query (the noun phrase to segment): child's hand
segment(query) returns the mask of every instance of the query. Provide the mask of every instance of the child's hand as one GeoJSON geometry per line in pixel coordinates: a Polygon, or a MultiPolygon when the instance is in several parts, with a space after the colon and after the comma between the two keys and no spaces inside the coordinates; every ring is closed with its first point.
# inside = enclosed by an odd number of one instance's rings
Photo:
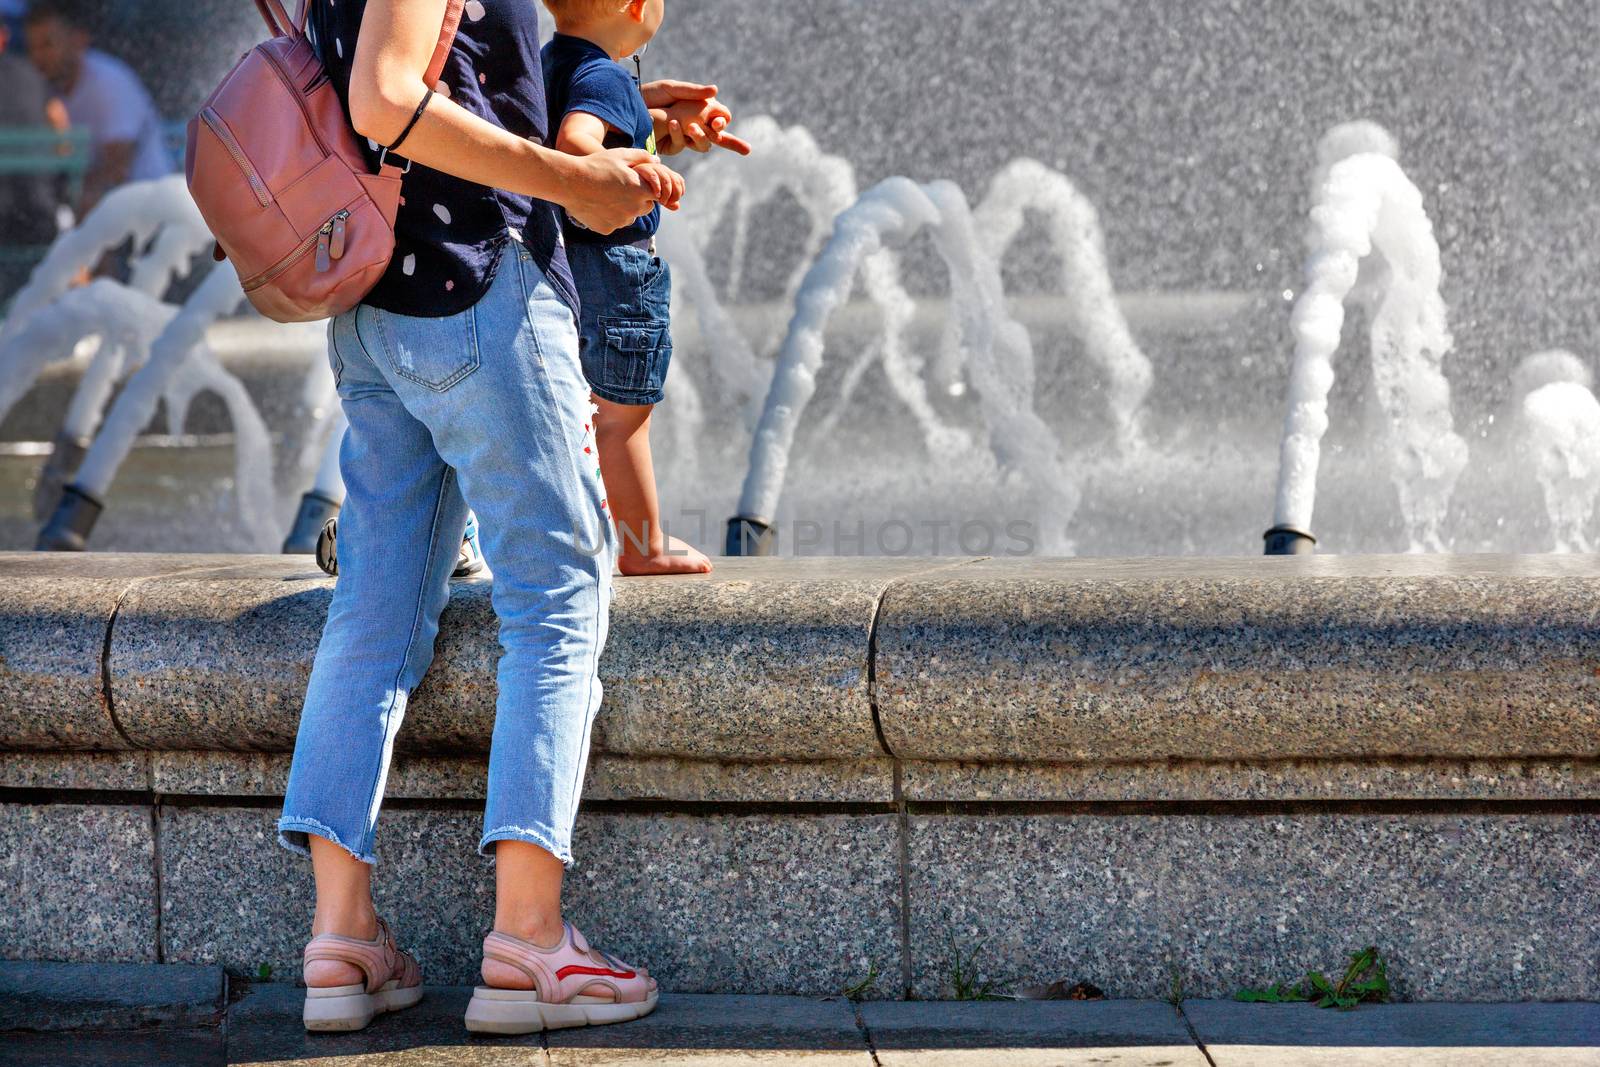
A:
{"type": "Polygon", "coordinates": [[[731,111],[716,99],[716,86],[665,80],[646,84],[641,90],[655,125],[659,153],[665,155],[676,154],[686,148],[699,152],[709,151],[711,147],[721,147],[741,155],[750,155],[751,147],[747,142],[724,131],[732,121],[731,111]]]}
{"type": "Polygon", "coordinates": [[[743,156],[751,155],[752,145],[725,130],[732,120],[730,111],[718,101],[712,100],[693,110],[686,103],[667,111],[667,144],[661,151],[666,154],[672,154],[686,147],[696,152],[707,152],[713,147],[719,147],[743,156]]]}
{"type": "Polygon", "coordinates": [[[676,211],[685,189],[684,179],[673,170],[660,163],[648,163],[635,166],[635,171],[652,191],[656,201],[669,210],[676,211]]]}

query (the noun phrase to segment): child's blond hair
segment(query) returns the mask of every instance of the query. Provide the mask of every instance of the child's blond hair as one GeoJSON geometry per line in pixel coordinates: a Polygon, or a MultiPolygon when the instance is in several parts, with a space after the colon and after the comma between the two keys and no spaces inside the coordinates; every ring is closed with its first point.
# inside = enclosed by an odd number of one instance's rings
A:
{"type": "Polygon", "coordinates": [[[627,0],[541,0],[555,17],[582,17],[613,13],[622,9],[627,5],[627,0]]]}

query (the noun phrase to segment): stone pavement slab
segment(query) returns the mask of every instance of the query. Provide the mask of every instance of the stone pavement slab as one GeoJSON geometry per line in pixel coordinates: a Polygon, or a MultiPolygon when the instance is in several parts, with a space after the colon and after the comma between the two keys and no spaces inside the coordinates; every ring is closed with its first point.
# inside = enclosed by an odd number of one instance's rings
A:
{"type": "Polygon", "coordinates": [[[1227,1001],[1185,1001],[1184,1012],[1217,1067],[1476,1067],[1600,1067],[1600,1004],[1582,1003],[1455,1004],[1421,1003],[1364,1006],[1353,1012],[1328,1011],[1302,1004],[1280,1005],[1244,1004],[1227,1001]]]}
{"type": "Polygon", "coordinates": [[[755,1063],[801,1063],[834,1067],[873,1067],[866,1039],[857,1024],[853,1005],[841,998],[824,1000],[777,996],[664,996],[655,1013],[630,1025],[554,1031],[546,1035],[553,1067],[630,1067],[647,1064],[691,1064],[702,1067],[755,1063]]]}
{"type": "Polygon", "coordinates": [[[288,985],[256,986],[229,1014],[228,1063],[255,1067],[326,1064],[344,1067],[486,1067],[502,1065],[613,1067],[649,1063],[720,1067],[725,1064],[800,1063],[822,1067],[872,1067],[871,1057],[849,1003],[799,998],[665,995],[655,1014],[634,1023],[513,1038],[475,1038],[466,1033],[461,1020],[471,990],[466,987],[432,987],[417,1008],[378,1020],[363,1033],[307,1035],[299,1026],[303,992],[288,985]]]}
{"type": "Polygon", "coordinates": [[[39,1032],[0,1033],[0,1063],[8,1067],[222,1067],[226,1062],[223,1030],[219,1025],[201,1028],[124,1031],[39,1032]]]}
{"type": "Polygon", "coordinates": [[[541,1035],[479,1043],[471,1039],[461,1022],[471,990],[465,987],[429,987],[422,1001],[412,1009],[378,1018],[364,1031],[351,1034],[308,1034],[300,1023],[304,991],[288,984],[257,985],[229,1011],[227,1063],[258,1067],[293,1064],[301,1067],[336,1064],[340,1067],[481,1067],[517,1064],[546,1065],[541,1035]]]}
{"type": "Polygon", "coordinates": [[[63,963],[0,961],[0,1031],[17,1030],[53,1031],[62,1030],[213,1026],[219,1023],[225,1006],[226,986],[221,967],[150,964],[106,964],[91,966],[63,963]]]}
{"type": "Polygon", "coordinates": [[[1086,1067],[1206,1067],[1206,1059],[1194,1043],[1182,1018],[1173,1005],[1153,1000],[1081,1002],[883,1002],[862,1004],[860,1010],[880,1067],[1086,1067]]]}

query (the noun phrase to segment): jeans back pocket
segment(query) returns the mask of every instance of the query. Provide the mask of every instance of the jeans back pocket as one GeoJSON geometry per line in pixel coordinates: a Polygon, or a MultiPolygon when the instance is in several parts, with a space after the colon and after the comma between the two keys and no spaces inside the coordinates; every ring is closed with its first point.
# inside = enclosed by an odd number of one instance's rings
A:
{"type": "Polygon", "coordinates": [[[446,391],[476,370],[480,364],[480,354],[477,342],[474,307],[455,315],[436,318],[407,316],[376,309],[372,317],[384,357],[394,374],[436,392],[446,391]]]}

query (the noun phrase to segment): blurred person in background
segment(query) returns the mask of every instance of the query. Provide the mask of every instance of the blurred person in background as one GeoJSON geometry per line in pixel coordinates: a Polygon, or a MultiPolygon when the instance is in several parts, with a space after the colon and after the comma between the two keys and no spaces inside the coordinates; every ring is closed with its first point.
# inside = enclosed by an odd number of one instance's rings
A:
{"type": "Polygon", "coordinates": [[[124,182],[154,179],[174,172],[174,163],[164,143],[161,119],[146,88],[132,69],[120,60],[92,47],[91,10],[83,0],[39,0],[28,12],[25,22],[28,52],[34,64],[63,99],[71,125],[88,129],[92,154],[79,205],[74,205],[78,219],[83,219],[104,194],[124,182]]]}
{"type": "MultiPolygon", "coordinates": [[[[57,234],[55,175],[45,172],[0,174],[0,240],[6,254],[0,256],[0,304],[11,295],[25,279],[33,258],[24,250],[36,250],[49,244],[57,234]]],[[[59,101],[53,101],[48,86],[37,70],[12,50],[12,11],[6,10],[0,24],[0,130],[38,133],[51,129],[52,103],[59,119],[59,101]]]]}

